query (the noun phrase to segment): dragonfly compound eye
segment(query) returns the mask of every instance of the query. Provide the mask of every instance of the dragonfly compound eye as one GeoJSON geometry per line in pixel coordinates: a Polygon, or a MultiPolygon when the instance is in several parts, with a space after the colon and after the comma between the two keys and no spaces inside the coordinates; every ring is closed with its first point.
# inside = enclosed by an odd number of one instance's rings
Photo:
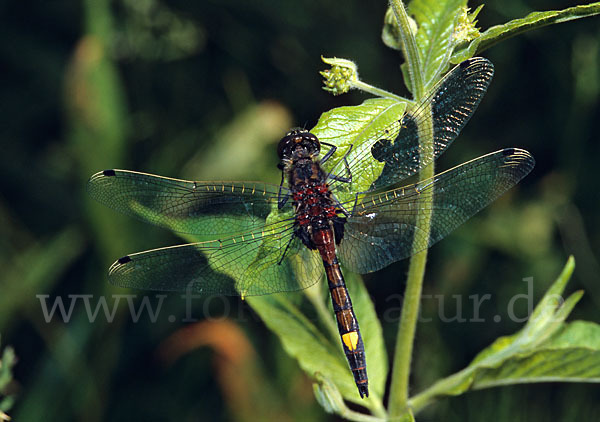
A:
{"type": "Polygon", "coordinates": [[[309,132],[306,132],[303,136],[307,150],[312,154],[318,154],[320,151],[320,143],[317,137],[313,134],[309,132]]]}
{"type": "Polygon", "coordinates": [[[280,140],[278,146],[277,151],[279,159],[288,158],[290,157],[296,143],[297,135],[291,132],[280,140]]]}
{"type": "Polygon", "coordinates": [[[320,143],[316,136],[309,132],[303,129],[294,129],[289,132],[279,141],[278,148],[278,155],[280,159],[291,158],[292,154],[297,148],[305,151],[310,155],[314,155],[320,153],[320,143]]]}

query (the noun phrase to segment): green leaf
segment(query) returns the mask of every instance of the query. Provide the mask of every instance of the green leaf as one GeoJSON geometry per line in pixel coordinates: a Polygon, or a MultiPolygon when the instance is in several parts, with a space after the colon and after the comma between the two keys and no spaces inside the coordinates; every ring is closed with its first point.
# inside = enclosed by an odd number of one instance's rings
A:
{"type": "Polygon", "coordinates": [[[2,392],[6,387],[12,379],[12,368],[16,363],[16,357],[14,351],[11,347],[6,347],[2,353],[2,357],[0,360],[0,392],[2,392]]]}
{"type": "Polygon", "coordinates": [[[342,413],[345,407],[342,396],[334,383],[328,378],[319,372],[315,373],[315,378],[317,382],[313,384],[314,393],[317,401],[324,409],[328,413],[334,414],[335,413],[339,414],[342,413]]]}
{"type": "Polygon", "coordinates": [[[574,268],[574,259],[570,257],[562,273],[548,290],[533,312],[524,328],[514,335],[502,337],[478,354],[469,366],[459,372],[439,381],[427,390],[410,399],[410,405],[416,412],[438,397],[459,395],[467,391],[501,385],[552,381],[573,382],[600,382],[600,325],[588,322],[578,321],[568,324],[564,322],[583,293],[579,290],[563,301],[561,296],[574,268]]]}
{"type": "Polygon", "coordinates": [[[491,27],[485,31],[478,37],[469,42],[456,47],[451,59],[452,63],[458,63],[475,55],[478,54],[499,42],[524,32],[552,24],[566,22],[572,20],[595,15],[600,14],[600,2],[572,7],[563,10],[536,12],[531,13],[524,18],[516,19],[508,22],[504,24],[491,27]]]}
{"type": "MultiPolygon", "coordinates": [[[[342,159],[352,145],[352,155],[364,155],[369,156],[373,141],[379,139],[384,133],[384,127],[394,126],[393,130],[384,135],[393,140],[397,135],[401,127],[398,120],[402,117],[409,102],[386,98],[367,99],[362,104],[355,106],[338,107],[322,114],[317,124],[311,131],[323,142],[331,143],[337,146],[338,152],[326,164],[327,170],[338,169],[343,169],[342,159]],[[397,126],[393,125],[394,121],[398,122],[397,126]]],[[[353,178],[352,185],[348,186],[346,195],[342,192],[336,193],[337,199],[341,202],[352,200],[354,196],[351,192],[365,192],[379,176],[385,164],[374,160],[363,160],[361,167],[356,173],[359,177],[353,178]]]]}
{"type": "Polygon", "coordinates": [[[287,295],[268,295],[270,296],[248,297],[248,302],[266,324],[268,328],[276,334],[280,339],[284,348],[288,354],[297,359],[302,369],[311,376],[318,372],[335,381],[337,387],[343,396],[358,403],[360,400],[354,380],[343,355],[339,350],[338,346],[324,336],[316,326],[295,306],[288,300],[287,295]]]}
{"type": "Polygon", "coordinates": [[[473,382],[472,389],[480,389],[502,385],[523,383],[546,382],[600,382],[600,326],[591,322],[581,321],[576,321],[565,325],[547,342],[540,345],[534,351],[515,354],[505,361],[500,366],[483,370],[478,373],[473,382]]]}
{"type": "Polygon", "coordinates": [[[12,347],[7,347],[3,350],[0,362],[0,420],[11,420],[4,412],[10,411],[14,402],[14,397],[11,395],[5,395],[6,388],[12,380],[13,376],[12,373],[12,369],[16,363],[16,357],[12,347]]]}
{"type": "MultiPolygon", "coordinates": [[[[315,376],[317,382],[313,385],[315,397],[318,403],[324,408],[327,413],[332,413],[337,414],[346,420],[360,422],[384,422],[388,420],[383,412],[380,416],[372,416],[351,410],[347,407],[338,389],[332,380],[322,374],[318,373],[315,376]]],[[[409,422],[414,422],[414,419],[405,419],[409,422]]]]}
{"type": "MultiPolygon", "coordinates": [[[[348,273],[348,289],[353,302],[354,309],[360,324],[366,353],[370,395],[368,399],[361,399],[344,354],[339,337],[328,338],[288,299],[289,295],[273,295],[247,298],[248,302],[266,324],[280,339],[286,352],[297,359],[303,370],[313,377],[318,373],[332,381],[345,399],[369,407],[374,406],[373,402],[380,402],[384,392],[387,370],[387,358],[380,324],[375,312],[374,306],[360,276],[348,273]]],[[[336,317],[330,308],[332,320],[336,317]]]]}
{"type": "MultiPolygon", "coordinates": [[[[416,37],[425,90],[426,91],[436,83],[442,73],[447,70],[454,45],[454,32],[459,17],[466,8],[467,0],[414,0],[409,5],[408,11],[414,18],[418,26],[416,37]]],[[[405,76],[405,81],[409,80],[405,76]]]]}
{"type": "MultiPolygon", "coordinates": [[[[401,51],[402,48],[401,33],[397,20],[392,8],[388,7],[385,14],[384,18],[384,22],[381,37],[384,44],[388,47],[396,50],[401,51]]],[[[414,34],[417,30],[417,25],[413,18],[409,18],[411,26],[414,34]]]]}

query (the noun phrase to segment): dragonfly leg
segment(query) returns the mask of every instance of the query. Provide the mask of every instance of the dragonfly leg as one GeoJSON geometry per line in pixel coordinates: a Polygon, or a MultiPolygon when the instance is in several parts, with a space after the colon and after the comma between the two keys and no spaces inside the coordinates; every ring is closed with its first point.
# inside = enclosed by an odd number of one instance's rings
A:
{"type": "Polygon", "coordinates": [[[342,159],[343,159],[348,176],[347,179],[347,183],[351,183],[352,181],[352,175],[347,158],[348,158],[349,155],[353,148],[353,144],[350,144],[350,146],[347,152],[343,157],[342,159]]]}
{"type": "MultiPolygon", "coordinates": [[[[334,202],[334,204],[336,208],[336,212],[340,212],[344,214],[346,218],[350,216],[350,214],[346,209],[336,198],[332,198],[334,202]]],[[[356,200],[355,203],[356,205],[356,200]]]]}
{"type": "Polygon", "coordinates": [[[329,151],[328,151],[320,161],[321,166],[324,162],[325,162],[337,151],[337,147],[334,145],[329,143],[323,142],[320,143],[323,145],[325,145],[330,147],[329,151]]]}
{"type": "MultiPolygon", "coordinates": [[[[295,226],[297,227],[294,231],[294,235],[290,237],[290,239],[285,248],[277,264],[280,265],[285,257],[288,250],[291,244],[294,239],[294,237],[298,237],[307,248],[311,250],[315,250],[316,246],[312,240],[309,232],[304,228],[297,225],[295,226]]],[[[343,223],[342,225],[342,234],[343,232],[343,223]]]]}
{"type": "MultiPolygon", "coordinates": [[[[330,179],[345,183],[352,183],[352,174],[350,170],[349,165],[347,158],[352,150],[353,148],[353,144],[351,144],[350,147],[346,153],[342,158],[344,162],[345,168],[348,175],[347,177],[336,175],[330,173],[328,176],[330,179]]],[[[337,149],[337,147],[331,144],[325,142],[321,142],[321,144],[332,147],[331,148],[320,161],[320,164],[322,164],[332,156],[337,149]]]]}
{"type": "MultiPolygon", "coordinates": [[[[355,195],[355,199],[354,203],[352,207],[352,213],[350,214],[354,214],[355,212],[359,197],[361,195],[368,193],[368,191],[365,191],[361,192],[357,192],[355,195]]],[[[345,215],[348,216],[350,215],[345,215]]]]}
{"type": "Polygon", "coordinates": [[[278,265],[280,265],[281,264],[286,254],[293,239],[293,236],[291,236],[289,241],[286,246],[285,250],[283,252],[280,259],[279,258],[278,265]]]}
{"type": "Polygon", "coordinates": [[[283,207],[287,202],[289,198],[290,193],[289,192],[285,193],[285,195],[282,194],[282,188],[284,183],[285,175],[284,171],[282,169],[282,177],[279,188],[278,195],[278,209],[282,209],[283,207]]]}
{"type": "Polygon", "coordinates": [[[312,239],[311,235],[307,229],[303,227],[299,226],[294,232],[294,235],[298,237],[302,242],[305,246],[311,250],[315,250],[316,246],[312,239]]]}

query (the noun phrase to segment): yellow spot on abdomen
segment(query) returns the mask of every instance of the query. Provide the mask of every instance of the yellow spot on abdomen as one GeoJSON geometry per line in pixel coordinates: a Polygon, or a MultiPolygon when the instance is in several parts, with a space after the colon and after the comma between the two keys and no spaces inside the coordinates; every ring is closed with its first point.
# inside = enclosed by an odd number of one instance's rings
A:
{"type": "Polygon", "coordinates": [[[357,349],[358,338],[358,332],[354,331],[342,335],[342,338],[343,342],[347,348],[351,351],[353,351],[357,349]]]}

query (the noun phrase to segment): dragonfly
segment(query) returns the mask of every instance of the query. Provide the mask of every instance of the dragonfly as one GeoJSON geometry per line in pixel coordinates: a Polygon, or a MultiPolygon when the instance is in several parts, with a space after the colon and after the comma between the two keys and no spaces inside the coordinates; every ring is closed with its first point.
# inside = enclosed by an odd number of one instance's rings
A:
{"type": "Polygon", "coordinates": [[[89,180],[87,190],[94,199],[120,212],[179,233],[191,234],[202,241],[131,254],[118,259],[109,269],[109,282],[121,287],[167,291],[192,291],[197,293],[242,296],[263,295],[306,289],[326,277],[343,349],[361,398],[369,396],[364,344],[340,266],[361,274],[376,271],[433,245],[517,183],[531,171],[535,162],[530,153],[518,148],[506,148],[480,157],[416,183],[397,188],[398,183],[428,165],[450,145],[470,118],[487,90],[493,74],[493,64],[484,58],[472,58],[458,65],[445,75],[428,96],[353,148],[334,160],[338,147],[321,141],[305,129],[293,129],[279,141],[277,150],[282,178],[280,183],[244,182],[188,181],[125,170],[107,170],[96,173],[89,180]],[[352,185],[376,164],[384,167],[365,192],[354,192],[352,185]],[[422,128],[429,123],[433,143],[419,143],[422,128]],[[430,215],[429,230],[422,230],[423,214],[430,215]]]}

